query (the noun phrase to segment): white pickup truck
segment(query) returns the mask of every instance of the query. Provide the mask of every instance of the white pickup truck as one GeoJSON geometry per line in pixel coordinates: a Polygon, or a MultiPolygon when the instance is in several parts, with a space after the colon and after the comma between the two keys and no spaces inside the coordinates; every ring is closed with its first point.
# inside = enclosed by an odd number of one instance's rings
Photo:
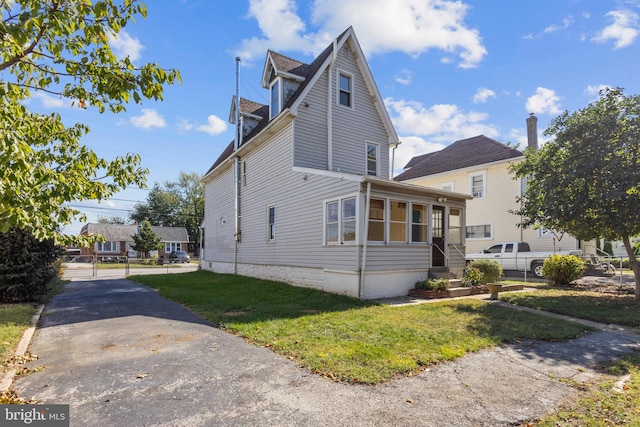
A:
{"type": "Polygon", "coordinates": [[[532,252],[528,243],[524,242],[506,242],[496,244],[491,246],[479,253],[473,253],[465,255],[467,262],[479,259],[487,259],[494,260],[502,265],[503,270],[529,271],[537,278],[542,278],[542,266],[545,259],[553,254],[564,255],[571,255],[582,256],[582,250],[575,250],[551,252],[532,252]]]}

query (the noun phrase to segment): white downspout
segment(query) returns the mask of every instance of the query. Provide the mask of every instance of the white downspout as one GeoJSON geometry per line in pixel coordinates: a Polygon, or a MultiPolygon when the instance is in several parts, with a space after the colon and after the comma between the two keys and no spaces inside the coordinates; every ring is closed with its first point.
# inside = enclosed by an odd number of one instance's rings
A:
{"type": "Polygon", "coordinates": [[[401,143],[401,141],[397,141],[394,145],[392,151],[391,170],[390,179],[393,179],[394,173],[395,153],[395,151],[401,143]]]}
{"type": "Polygon", "coordinates": [[[237,266],[238,260],[238,245],[240,233],[239,208],[240,196],[239,179],[238,181],[239,171],[239,159],[237,155],[237,152],[239,148],[241,129],[240,124],[240,104],[239,91],[240,69],[240,57],[236,57],[236,79],[235,116],[236,134],[234,140],[234,188],[235,192],[234,213],[235,222],[234,235],[234,275],[238,272],[237,266]]]}
{"type": "Polygon", "coordinates": [[[337,42],[334,38],[332,52],[332,59],[329,65],[328,70],[327,97],[327,135],[328,147],[327,158],[328,162],[327,166],[329,171],[333,171],[333,161],[332,126],[332,83],[333,67],[336,59],[337,53],[336,51],[337,47],[337,42]]]}
{"type": "Polygon", "coordinates": [[[369,222],[368,218],[370,209],[371,182],[367,182],[366,198],[365,205],[365,211],[363,216],[365,223],[364,230],[363,243],[362,262],[360,270],[359,285],[359,291],[358,293],[359,299],[362,299],[364,292],[364,288],[366,268],[366,263],[367,247],[369,226],[369,222]]]}

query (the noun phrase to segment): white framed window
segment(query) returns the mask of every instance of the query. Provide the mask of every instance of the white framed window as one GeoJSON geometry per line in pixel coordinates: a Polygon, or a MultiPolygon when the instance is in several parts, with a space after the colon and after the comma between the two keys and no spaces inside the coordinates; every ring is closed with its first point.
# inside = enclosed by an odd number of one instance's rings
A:
{"type": "Polygon", "coordinates": [[[276,235],[275,212],[275,205],[268,205],[267,208],[267,242],[274,242],[276,235]]]}
{"type": "Polygon", "coordinates": [[[553,231],[542,227],[541,227],[537,229],[537,237],[540,238],[552,238],[555,236],[554,235],[553,231]]]}
{"type": "Polygon", "coordinates": [[[165,242],[165,252],[168,253],[175,251],[179,251],[182,250],[182,247],[180,242],[165,242]]]}
{"type": "Polygon", "coordinates": [[[385,211],[386,199],[370,199],[369,216],[368,215],[369,226],[367,240],[373,242],[386,242],[385,225],[385,217],[386,219],[385,211]]]}
{"type": "Polygon", "coordinates": [[[427,243],[428,222],[428,207],[426,204],[412,203],[411,208],[411,243],[427,243]]]}
{"type": "Polygon", "coordinates": [[[475,198],[486,198],[486,172],[485,171],[477,173],[469,174],[469,182],[470,194],[475,198]]]}
{"type": "Polygon", "coordinates": [[[357,219],[356,214],[356,208],[357,204],[356,197],[349,197],[325,202],[325,244],[348,244],[356,242],[357,219]]]}
{"type": "Polygon", "coordinates": [[[282,100],[281,92],[282,94],[281,82],[279,78],[277,78],[271,83],[270,90],[270,119],[272,119],[280,112],[281,106],[281,98],[282,100]]]}
{"type": "Polygon", "coordinates": [[[338,105],[350,108],[353,108],[353,98],[354,93],[353,88],[353,75],[347,72],[338,70],[337,89],[337,101],[338,105]]]}
{"type": "Polygon", "coordinates": [[[371,142],[366,142],[366,169],[367,175],[372,176],[379,176],[379,145],[371,142]]]}
{"type": "Polygon", "coordinates": [[[440,189],[446,191],[454,191],[454,182],[452,181],[448,182],[445,182],[440,184],[440,189]]]}
{"type": "Polygon", "coordinates": [[[393,243],[408,243],[407,229],[408,217],[408,202],[391,200],[389,202],[389,241],[393,243]]]}
{"type": "Polygon", "coordinates": [[[119,252],[119,242],[113,241],[99,241],[95,243],[95,248],[97,252],[112,252],[114,253],[119,252]]]}
{"type": "Polygon", "coordinates": [[[485,240],[489,240],[493,238],[492,231],[492,224],[482,224],[480,225],[472,225],[466,226],[466,239],[485,240]]]}

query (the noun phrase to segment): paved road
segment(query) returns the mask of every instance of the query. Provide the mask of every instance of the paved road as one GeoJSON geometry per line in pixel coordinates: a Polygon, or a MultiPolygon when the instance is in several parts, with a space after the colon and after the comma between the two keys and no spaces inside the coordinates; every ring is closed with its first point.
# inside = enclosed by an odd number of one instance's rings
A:
{"type": "Polygon", "coordinates": [[[181,306],[163,299],[154,291],[124,278],[72,282],[47,305],[30,350],[41,357],[29,366],[47,366],[43,370],[19,379],[13,385],[21,396],[32,397],[41,402],[71,404],[71,426],[376,426],[504,426],[517,424],[554,410],[561,401],[576,391],[559,380],[563,377],[585,382],[593,377],[592,364],[640,348],[639,335],[628,332],[600,331],[566,343],[529,342],[482,351],[426,371],[414,377],[401,379],[377,386],[350,385],[328,381],[297,367],[293,362],[217,329],[181,306]]]}

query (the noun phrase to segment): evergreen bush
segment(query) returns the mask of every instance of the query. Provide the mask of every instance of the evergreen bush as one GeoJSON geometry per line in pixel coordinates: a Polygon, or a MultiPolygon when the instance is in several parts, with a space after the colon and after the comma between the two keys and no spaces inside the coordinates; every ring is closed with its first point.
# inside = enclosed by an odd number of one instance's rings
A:
{"type": "Polygon", "coordinates": [[[582,276],[587,267],[587,265],[585,261],[573,255],[553,255],[544,261],[542,272],[543,272],[543,277],[551,281],[556,285],[564,285],[568,284],[582,276]]]}
{"type": "Polygon", "coordinates": [[[47,293],[49,283],[59,274],[60,264],[55,262],[62,254],[61,248],[57,247],[51,240],[39,241],[27,230],[16,228],[12,228],[4,233],[0,233],[0,303],[39,302],[47,293]]]}
{"type": "Polygon", "coordinates": [[[493,260],[479,259],[481,260],[475,260],[470,263],[470,267],[476,268],[482,273],[482,277],[480,283],[484,284],[497,282],[503,274],[503,270],[501,265],[497,262],[493,260]]]}

